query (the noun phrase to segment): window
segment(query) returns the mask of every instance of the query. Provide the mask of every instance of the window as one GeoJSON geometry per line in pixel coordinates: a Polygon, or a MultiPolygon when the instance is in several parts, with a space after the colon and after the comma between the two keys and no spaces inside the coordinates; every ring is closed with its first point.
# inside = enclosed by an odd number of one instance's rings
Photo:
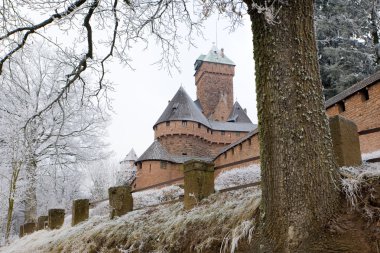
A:
{"type": "Polygon", "coordinates": [[[184,153],[181,154],[185,156],[188,154],[184,152],[184,153]]]}
{"type": "Polygon", "coordinates": [[[227,152],[224,153],[224,157],[226,160],[227,156],[227,152]]]}
{"type": "Polygon", "coordinates": [[[248,139],[248,143],[250,147],[251,144],[251,139],[248,139]]]}
{"type": "Polygon", "coordinates": [[[183,127],[187,126],[187,121],[182,121],[182,126],[185,126],[183,127]]]}
{"type": "Polygon", "coordinates": [[[346,110],[344,101],[342,100],[343,101],[339,101],[337,104],[339,113],[344,112],[346,110]]]}
{"type": "Polygon", "coordinates": [[[234,155],[234,148],[231,149],[232,155],[234,155]]]}
{"type": "Polygon", "coordinates": [[[225,135],[225,131],[223,131],[222,130],[221,135],[225,135]]]}
{"type": "Polygon", "coordinates": [[[201,128],[201,124],[199,122],[198,124],[198,128],[201,128]]]}
{"type": "Polygon", "coordinates": [[[360,93],[362,95],[361,97],[363,102],[369,100],[369,96],[368,89],[365,88],[361,90],[360,93]]]}
{"type": "Polygon", "coordinates": [[[241,152],[242,148],[242,144],[239,144],[239,149],[241,152]]]}
{"type": "Polygon", "coordinates": [[[166,122],[166,126],[170,126],[170,122],[168,122],[170,121],[166,122]]]}
{"type": "Polygon", "coordinates": [[[162,169],[166,169],[167,167],[167,162],[165,161],[161,161],[160,164],[160,168],[162,169]]]}

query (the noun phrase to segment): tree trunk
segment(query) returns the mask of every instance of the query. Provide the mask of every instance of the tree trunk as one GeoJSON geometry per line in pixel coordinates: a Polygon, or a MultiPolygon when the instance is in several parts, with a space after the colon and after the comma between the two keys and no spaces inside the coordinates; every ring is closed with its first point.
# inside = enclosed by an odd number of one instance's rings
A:
{"type": "MultiPolygon", "coordinates": [[[[324,103],[318,63],[313,21],[313,0],[290,0],[283,4],[278,0],[267,11],[273,7],[272,14],[279,10],[277,18],[271,23],[264,18],[270,16],[270,12],[260,12],[252,8],[252,2],[247,1],[252,24],[256,77],[257,101],[259,125],[261,170],[262,178],[262,206],[261,225],[263,242],[260,247],[262,252],[297,252],[310,235],[317,232],[331,217],[337,207],[338,197],[338,174],[333,159],[332,146],[329,129],[324,107],[324,103]]],[[[260,6],[265,6],[268,1],[260,0],[254,2],[260,6]]]]}
{"type": "Polygon", "coordinates": [[[21,164],[21,162],[12,162],[12,175],[11,180],[9,185],[8,204],[7,216],[6,231],[5,237],[7,241],[10,235],[11,228],[12,224],[14,207],[14,202],[16,190],[16,187],[18,180],[21,164]]]}
{"type": "Polygon", "coordinates": [[[27,182],[25,198],[25,222],[35,222],[37,217],[37,197],[36,193],[37,187],[37,166],[36,161],[32,158],[30,158],[26,169],[26,178],[27,182]]]}

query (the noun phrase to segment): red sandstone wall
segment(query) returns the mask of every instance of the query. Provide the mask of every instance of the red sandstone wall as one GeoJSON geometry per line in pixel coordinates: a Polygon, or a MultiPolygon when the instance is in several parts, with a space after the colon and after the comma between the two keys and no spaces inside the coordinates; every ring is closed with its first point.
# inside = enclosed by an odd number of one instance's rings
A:
{"type": "Polygon", "coordinates": [[[327,116],[333,116],[339,114],[353,121],[357,124],[360,136],[361,152],[366,153],[372,152],[380,149],[380,82],[375,84],[368,87],[368,91],[369,99],[365,101],[365,97],[362,92],[358,92],[344,100],[345,111],[342,111],[340,105],[336,104],[328,108],[327,109],[327,116]]]}
{"type": "Polygon", "coordinates": [[[168,124],[165,122],[156,125],[155,130],[155,139],[159,139],[164,136],[177,135],[175,134],[182,135],[193,135],[205,140],[213,144],[222,144],[227,145],[240,139],[246,135],[246,132],[240,132],[218,131],[212,130],[201,124],[196,122],[187,121],[185,125],[182,121],[172,121],[168,124]]]}
{"type": "MultiPolygon", "coordinates": [[[[208,118],[212,112],[213,113],[219,101],[221,91],[226,97],[227,104],[229,109],[227,113],[231,111],[233,104],[233,86],[234,66],[222,64],[211,63],[207,62],[203,62],[201,66],[195,74],[195,83],[197,86],[197,97],[200,101],[205,114],[208,118]]],[[[224,118],[217,119],[226,121],[229,115],[225,114],[220,116],[224,118]]]]}
{"type": "MultiPolygon", "coordinates": [[[[180,166],[182,165],[166,162],[166,168],[161,166],[161,161],[143,161],[137,168],[137,174],[135,182],[133,186],[133,190],[138,190],[146,187],[158,184],[164,182],[169,181],[174,179],[183,178],[183,171],[180,166]]],[[[183,179],[177,181],[182,183],[183,179]]],[[[169,185],[175,183],[175,182],[167,184],[169,185]]]]}
{"type": "Polygon", "coordinates": [[[260,162],[259,158],[260,154],[258,134],[257,134],[239,144],[218,157],[214,162],[216,171],[215,176],[217,176],[220,172],[231,169],[235,168],[248,166],[248,165],[260,162]]]}

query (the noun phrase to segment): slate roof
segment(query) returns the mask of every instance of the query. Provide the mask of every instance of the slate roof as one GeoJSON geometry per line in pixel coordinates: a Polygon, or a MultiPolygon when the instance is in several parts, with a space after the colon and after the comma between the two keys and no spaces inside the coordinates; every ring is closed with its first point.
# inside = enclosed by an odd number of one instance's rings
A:
{"type": "Polygon", "coordinates": [[[138,157],[137,156],[133,148],[130,151],[123,160],[123,161],[120,162],[135,161],[136,161],[138,157]]]}
{"type": "Polygon", "coordinates": [[[200,108],[200,104],[198,100],[192,101],[190,97],[186,92],[182,86],[180,88],[170,102],[165,110],[155,124],[156,125],[163,122],[177,120],[186,120],[201,123],[209,128],[213,130],[226,131],[249,132],[256,128],[256,125],[251,122],[246,114],[244,110],[240,110],[237,108],[241,108],[240,104],[236,102],[233,110],[230,115],[237,115],[237,122],[229,122],[213,121],[206,118],[203,114],[200,108]]]}
{"type": "Polygon", "coordinates": [[[166,161],[181,164],[187,162],[185,161],[194,160],[199,160],[207,162],[210,162],[214,159],[211,157],[204,157],[186,156],[172,155],[163,147],[159,141],[155,140],[151,145],[136,161],[136,162],[140,162],[149,160],[162,161],[166,161]]]}
{"type": "Polygon", "coordinates": [[[194,65],[196,70],[199,68],[203,61],[204,62],[218,63],[221,64],[231,65],[235,66],[235,63],[226,56],[222,50],[219,50],[214,44],[213,46],[207,55],[203,55],[203,54],[198,57],[194,65]]]}
{"type": "Polygon", "coordinates": [[[229,116],[227,121],[230,122],[239,122],[252,123],[245,111],[246,110],[242,109],[241,105],[236,101],[233,106],[232,110],[229,116]]]}
{"type": "Polygon", "coordinates": [[[204,125],[209,126],[208,119],[203,115],[201,111],[182,87],[177,91],[177,92],[164,111],[160,117],[155,124],[156,125],[163,122],[175,120],[185,120],[194,121],[200,123],[204,125]]]}
{"type": "Polygon", "coordinates": [[[249,132],[253,130],[258,126],[252,123],[242,122],[231,122],[211,121],[210,119],[209,124],[210,122],[210,128],[213,130],[226,131],[245,132],[249,132]]]}
{"type": "Polygon", "coordinates": [[[325,108],[331,107],[331,106],[344,99],[350,96],[364,88],[380,80],[380,71],[359,82],[340,93],[333,97],[329,99],[325,102],[325,108]]]}
{"type": "Polygon", "coordinates": [[[230,149],[238,145],[258,133],[258,129],[257,127],[252,131],[247,134],[247,135],[236,141],[227,146],[223,147],[215,157],[214,160],[222,154],[229,150],[230,149]]]}

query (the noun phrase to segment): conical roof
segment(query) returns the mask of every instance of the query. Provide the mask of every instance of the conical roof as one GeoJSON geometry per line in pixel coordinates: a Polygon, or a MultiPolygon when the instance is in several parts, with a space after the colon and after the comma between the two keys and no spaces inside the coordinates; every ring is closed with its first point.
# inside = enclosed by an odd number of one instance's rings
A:
{"type": "Polygon", "coordinates": [[[123,160],[122,162],[131,161],[136,161],[138,157],[137,156],[133,148],[130,150],[130,151],[123,160]]]}
{"type": "Polygon", "coordinates": [[[194,103],[190,97],[186,92],[182,86],[179,89],[162,114],[155,124],[156,125],[160,123],[168,121],[181,120],[186,120],[201,123],[206,126],[209,126],[209,123],[206,117],[202,113],[198,106],[194,103]]]}
{"type": "Polygon", "coordinates": [[[160,143],[159,141],[155,140],[150,146],[137,160],[137,162],[142,161],[151,160],[155,160],[172,161],[171,156],[167,151],[160,143]]]}
{"type": "Polygon", "coordinates": [[[233,106],[232,110],[229,116],[227,121],[230,122],[235,122],[248,123],[252,123],[245,111],[246,110],[243,110],[239,103],[236,101],[233,106]]]}

